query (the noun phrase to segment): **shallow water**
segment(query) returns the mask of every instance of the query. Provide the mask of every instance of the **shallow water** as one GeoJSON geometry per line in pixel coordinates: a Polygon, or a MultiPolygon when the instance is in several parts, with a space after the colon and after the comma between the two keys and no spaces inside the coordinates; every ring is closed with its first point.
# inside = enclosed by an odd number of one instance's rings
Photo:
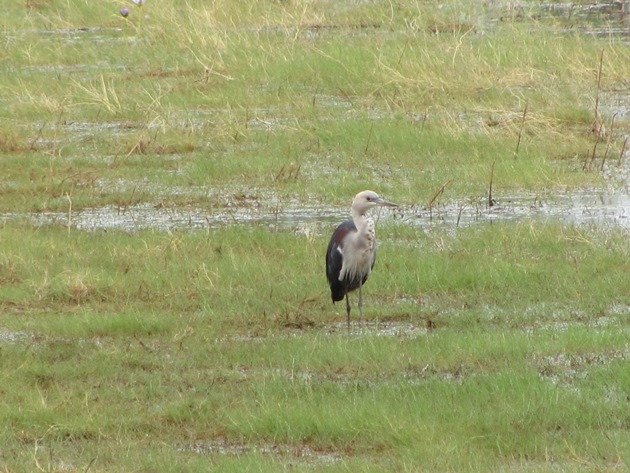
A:
{"type": "Polygon", "coordinates": [[[617,226],[623,228],[630,228],[630,194],[623,189],[616,191],[601,189],[587,189],[563,193],[533,194],[535,193],[501,197],[499,194],[491,207],[486,201],[464,201],[441,206],[431,209],[423,209],[416,211],[411,219],[405,217],[412,224],[428,227],[440,225],[448,227],[467,226],[478,223],[486,223],[532,219],[551,222],[555,221],[570,225],[592,225],[602,227],[617,226]]]}
{"type": "MultiPolygon", "coordinates": [[[[113,229],[127,231],[150,229],[165,231],[170,230],[190,230],[216,228],[235,224],[263,226],[282,229],[292,229],[298,233],[309,235],[316,235],[349,217],[349,211],[345,208],[279,202],[273,207],[264,202],[254,200],[211,209],[191,207],[162,207],[147,203],[125,207],[107,206],[71,212],[11,213],[0,214],[0,222],[25,221],[36,226],[56,225],[90,231],[113,229]]],[[[463,200],[429,208],[418,205],[403,207],[394,211],[384,210],[375,216],[381,221],[393,221],[428,230],[439,228],[454,228],[508,221],[515,222],[531,219],[546,222],[559,222],[567,225],[630,228],[630,194],[625,187],[619,190],[589,189],[563,193],[525,194],[510,196],[496,195],[494,206],[489,206],[485,198],[463,200]]]]}

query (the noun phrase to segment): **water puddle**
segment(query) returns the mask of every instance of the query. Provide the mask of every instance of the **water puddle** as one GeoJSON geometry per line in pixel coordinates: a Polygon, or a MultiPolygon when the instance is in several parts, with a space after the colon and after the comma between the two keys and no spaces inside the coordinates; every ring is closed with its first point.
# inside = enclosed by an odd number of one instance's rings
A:
{"type": "MultiPolygon", "coordinates": [[[[0,214],[0,222],[25,221],[35,226],[55,225],[89,231],[107,230],[111,229],[129,231],[152,229],[163,231],[217,228],[230,225],[259,225],[282,229],[292,229],[297,233],[309,236],[321,234],[340,221],[348,218],[348,210],[344,208],[304,204],[296,200],[285,202],[253,196],[240,199],[224,199],[219,207],[209,209],[193,207],[168,207],[147,203],[128,206],[108,206],[69,212],[14,213],[0,214]]],[[[434,205],[430,208],[418,206],[402,207],[394,211],[383,210],[378,216],[380,221],[394,221],[428,230],[439,228],[453,228],[497,222],[516,222],[529,219],[575,225],[591,225],[605,228],[609,227],[630,228],[630,193],[625,190],[614,191],[587,189],[557,194],[525,194],[509,197],[498,197],[491,207],[482,199],[474,199],[441,205],[434,205]]]]}
{"type": "Polygon", "coordinates": [[[348,331],[347,322],[336,322],[323,327],[323,332],[328,335],[334,335],[336,334],[353,337],[363,337],[367,336],[380,337],[389,337],[410,339],[429,334],[429,329],[425,327],[419,327],[409,322],[393,321],[365,321],[363,322],[352,320],[348,331]]]}
{"type": "Polygon", "coordinates": [[[352,317],[349,332],[346,321],[336,322],[313,328],[315,324],[309,321],[302,324],[294,323],[287,326],[284,331],[268,335],[242,334],[219,338],[215,341],[222,343],[261,343],[276,339],[284,339],[303,336],[306,328],[311,333],[322,334],[326,336],[332,336],[337,335],[355,337],[392,337],[404,339],[410,339],[427,335],[431,329],[424,327],[420,327],[408,322],[390,320],[386,321],[367,321],[361,322],[352,317]]]}
{"type": "Polygon", "coordinates": [[[181,452],[190,452],[202,455],[219,455],[240,456],[252,453],[287,458],[294,461],[307,463],[324,464],[331,464],[339,462],[343,459],[342,455],[334,451],[321,450],[302,444],[290,444],[268,443],[257,444],[251,443],[240,443],[221,439],[182,445],[176,448],[181,452]]]}
{"type": "Polygon", "coordinates": [[[489,21],[519,21],[532,20],[541,21],[552,20],[558,23],[569,32],[577,31],[582,34],[602,37],[617,36],[626,38],[630,37],[630,6],[627,2],[616,0],[608,0],[595,2],[546,2],[535,4],[524,2],[511,2],[507,4],[500,2],[492,2],[489,7],[489,21]]]}
{"type": "Polygon", "coordinates": [[[614,326],[618,326],[619,322],[617,318],[604,316],[587,321],[564,320],[535,323],[535,324],[522,327],[526,334],[533,334],[539,331],[544,332],[565,332],[572,328],[579,327],[586,327],[595,330],[607,330],[614,326]]]}
{"type": "Polygon", "coordinates": [[[18,73],[21,75],[27,76],[35,74],[85,74],[107,72],[112,72],[113,70],[124,71],[126,66],[116,66],[106,62],[101,61],[94,64],[65,64],[43,65],[37,65],[21,66],[18,68],[9,68],[10,72],[18,73]]]}
{"type": "Polygon", "coordinates": [[[406,213],[401,216],[402,220],[412,225],[420,226],[424,228],[437,226],[450,227],[468,226],[478,223],[488,223],[531,219],[543,221],[554,221],[570,225],[590,225],[602,227],[616,226],[623,228],[630,228],[630,193],[624,190],[612,191],[597,189],[586,189],[558,194],[524,194],[508,197],[497,196],[491,207],[485,200],[472,200],[435,206],[431,208],[412,209],[411,215],[406,213]]]}
{"type": "Polygon", "coordinates": [[[332,383],[340,387],[346,387],[365,386],[373,388],[385,385],[420,385],[430,380],[439,380],[451,383],[461,383],[464,379],[476,375],[472,370],[461,365],[448,368],[437,368],[428,362],[427,364],[410,366],[394,372],[377,372],[371,371],[367,372],[350,370],[346,371],[341,368],[331,371],[317,371],[300,369],[270,368],[250,366],[239,366],[227,371],[219,371],[213,374],[214,378],[223,382],[232,381],[238,383],[244,381],[257,382],[267,379],[280,380],[297,383],[321,385],[323,383],[332,383]]]}
{"type": "Polygon", "coordinates": [[[576,328],[587,329],[591,331],[626,331],[630,332],[630,325],[626,322],[630,320],[630,305],[616,302],[610,305],[604,311],[595,313],[588,311],[569,309],[558,310],[547,306],[543,304],[530,306],[528,311],[524,313],[525,319],[524,323],[515,322],[510,324],[510,328],[522,329],[527,335],[533,335],[539,332],[564,332],[576,328]]]}
{"type": "MultiPolygon", "coordinates": [[[[315,206],[289,207],[277,211],[273,209],[259,209],[248,207],[231,208],[227,207],[216,210],[195,208],[166,208],[147,203],[126,207],[111,206],[87,209],[70,213],[65,212],[19,213],[0,214],[0,221],[24,220],[36,226],[56,225],[90,231],[114,229],[128,231],[151,229],[164,231],[182,229],[200,229],[215,228],[236,224],[261,225],[285,227],[293,227],[298,231],[306,224],[325,221],[333,221],[340,213],[335,209],[315,206]]],[[[303,228],[304,233],[309,233],[308,228],[303,228]]]]}
{"type": "MultiPolygon", "coordinates": [[[[602,92],[600,96],[599,109],[604,115],[615,118],[615,123],[620,124],[630,122],[630,90],[607,90],[602,92]]],[[[619,140],[623,142],[623,137],[619,140]]],[[[630,29],[630,24],[628,28],[630,29]]]]}
{"type": "MultiPolygon", "coordinates": [[[[442,4],[438,8],[443,11],[453,8],[451,17],[459,20],[448,23],[437,22],[428,24],[428,31],[437,34],[460,34],[470,32],[482,33],[502,22],[516,22],[531,21],[544,22],[553,21],[568,32],[576,31],[582,34],[601,37],[612,36],[630,37],[630,7],[618,0],[582,3],[576,2],[547,2],[539,3],[491,1],[483,2],[483,8],[472,9],[467,19],[466,13],[456,7],[442,4]]],[[[332,35],[358,36],[394,34],[388,22],[374,21],[344,24],[323,23],[305,23],[298,26],[271,26],[260,28],[248,29],[249,33],[282,35],[292,38],[299,36],[312,41],[332,35]]],[[[411,22],[409,26],[414,29],[415,23],[411,22]]]]}
{"type": "Polygon", "coordinates": [[[7,344],[12,344],[25,342],[32,339],[30,335],[24,332],[20,331],[11,331],[3,329],[0,329],[0,344],[6,343],[7,344]]]}
{"type": "Polygon", "coordinates": [[[134,42],[137,40],[132,36],[126,35],[123,28],[113,27],[108,28],[102,27],[79,27],[77,28],[37,29],[25,29],[14,32],[8,37],[13,38],[19,38],[27,36],[38,36],[42,38],[60,39],[67,43],[75,43],[85,41],[100,43],[108,43],[118,41],[134,42]]]}
{"type": "Polygon", "coordinates": [[[604,366],[616,361],[625,361],[630,359],[630,349],[626,349],[607,352],[602,352],[575,354],[560,353],[544,357],[536,363],[539,369],[540,376],[550,381],[554,384],[568,384],[575,380],[584,379],[588,376],[588,368],[595,366],[604,366]]]}

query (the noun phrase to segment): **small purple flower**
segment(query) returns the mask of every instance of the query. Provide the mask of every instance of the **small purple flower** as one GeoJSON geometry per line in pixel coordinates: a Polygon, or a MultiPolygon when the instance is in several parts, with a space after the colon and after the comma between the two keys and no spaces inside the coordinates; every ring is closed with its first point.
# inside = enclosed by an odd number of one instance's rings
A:
{"type": "Polygon", "coordinates": [[[135,5],[140,6],[144,4],[145,2],[145,0],[132,0],[132,1],[135,5]]]}
{"type": "Polygon", "coordinates": [[[129,14],[129,9],[125,7],[124,7],[120,9],[120,15],[124,17],[126,19],[129,14]]]}

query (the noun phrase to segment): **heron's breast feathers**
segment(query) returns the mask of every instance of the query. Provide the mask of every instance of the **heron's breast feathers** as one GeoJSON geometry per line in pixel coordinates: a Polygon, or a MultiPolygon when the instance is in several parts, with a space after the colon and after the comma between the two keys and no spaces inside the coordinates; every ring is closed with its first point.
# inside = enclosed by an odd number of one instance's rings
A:
{"type": "Polygon", "coordinates": [[[374,226],[371,220],[362,231],[347,236],[342,244],[338,249],[342,256],[342,267],[339,276],[339,281],[361,279],[370,274],[373,263],[375,258],[376,244],[374,233],[374,226]]]}

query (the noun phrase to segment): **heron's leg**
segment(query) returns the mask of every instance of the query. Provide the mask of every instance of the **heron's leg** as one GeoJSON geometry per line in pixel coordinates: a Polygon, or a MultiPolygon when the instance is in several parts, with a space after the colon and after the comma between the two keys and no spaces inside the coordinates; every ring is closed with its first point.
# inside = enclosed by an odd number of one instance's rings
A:
{"type": "Polygon", "coordinates": [[[362,293],[362,284],[360,284],[358,288],[359,294],[358,306],[359,310],[360,318],[360,323],[362,327],[364,324],[363,310],[362,293]]]}
{"type": "Polygon", "coordinates": [[[350,304],[348,294],[348,292],[347,291],[345,295],[346,301],[347,320],[347,324],[348,332],[350,332],[350,309],[351,311],[350,304]]]}

